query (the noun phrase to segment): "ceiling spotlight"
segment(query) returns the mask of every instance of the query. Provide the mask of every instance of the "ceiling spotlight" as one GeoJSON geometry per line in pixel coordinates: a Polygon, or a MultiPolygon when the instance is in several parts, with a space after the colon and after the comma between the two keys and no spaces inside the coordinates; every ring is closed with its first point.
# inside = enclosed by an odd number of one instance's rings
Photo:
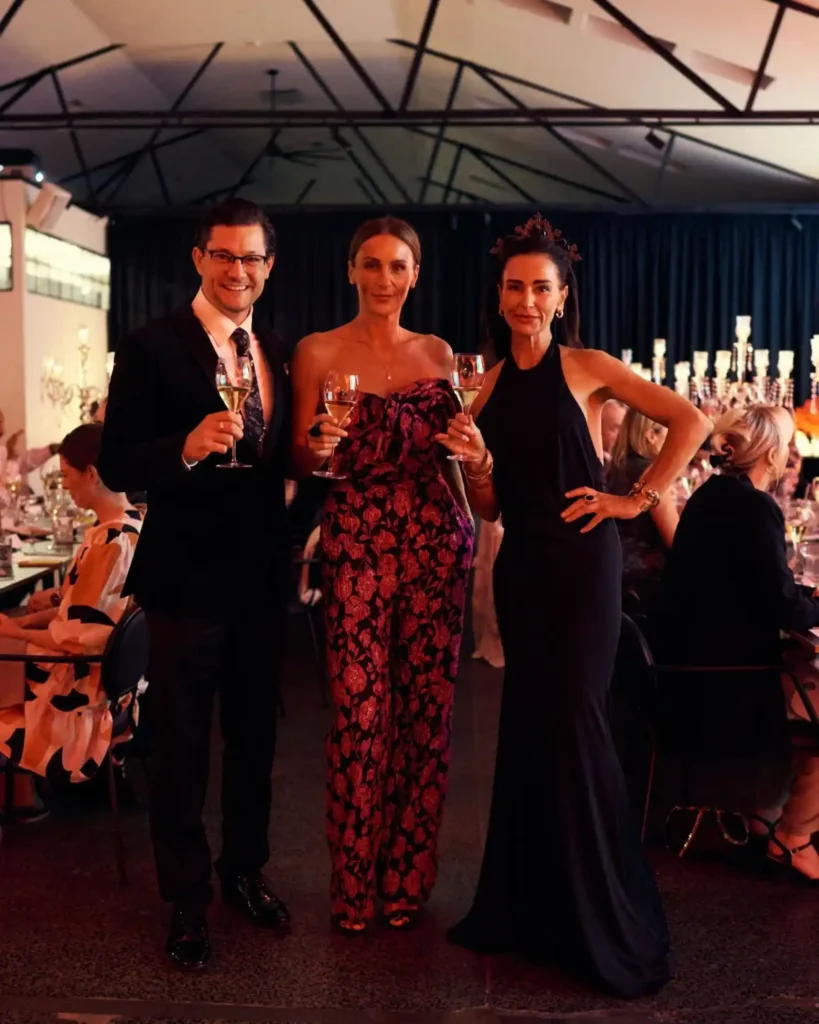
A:
{"type": "Polygon", "coordinates": [[[649,131],[645,138],[646,141],[653,147],[658,150],[663,150],[667,143],[653,131],[649,131]]]}
{"type": "Polygon", "coordinates": [[[37,171],[34,176],[35,182],[39,184],[43,182],[45,177],[44,173],[41,171],[37,171]]]}
{"type": "Polygon", "coordinates": [[[0,173],[1,175],[4,170],[4,165],[2,164],[0,164],[0,173]]]}

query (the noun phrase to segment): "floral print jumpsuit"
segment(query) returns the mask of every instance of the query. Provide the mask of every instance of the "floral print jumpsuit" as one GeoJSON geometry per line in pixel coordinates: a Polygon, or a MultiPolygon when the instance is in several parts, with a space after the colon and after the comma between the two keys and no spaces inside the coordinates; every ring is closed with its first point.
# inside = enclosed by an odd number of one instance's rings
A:
{"type": "Polygon", "coordinates": [[[348,440],[340,450],[340,466],[348,475],[328,497],[322,529],[328,665],[335,715],[327,741],[327,831],[332,863],[331,913],[350,921],[367,922],[374,916],[376,898],[415,907],[428,898],[436,878],[438,837],[447,783],[454,680],[457,672],[467,583],[474,537],[471,519],[462,511],[441,472],[446,452],[434,439],[459,407],[448,381],[435,378],[416,382],[384,398],[363,392],[348,425],[348,440]]]}

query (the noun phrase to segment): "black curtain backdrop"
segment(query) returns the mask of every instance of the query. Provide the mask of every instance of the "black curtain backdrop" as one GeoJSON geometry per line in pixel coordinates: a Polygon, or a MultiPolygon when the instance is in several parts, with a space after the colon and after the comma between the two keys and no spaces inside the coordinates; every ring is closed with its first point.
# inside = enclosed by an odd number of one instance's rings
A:
{"type": "MultiPolygon", "coordinates": [[[[583,258],[578,268],[583,343],[618,355],[623,348],[632,348],[635,361],[650,363],[653,338],[667,338],[669,378],[675,361],[689,358],[694,349],[731,348],[736,315],[751,314],[753,347],[771,349],[773,366],[779,349],[795,349],[797,399],[804,400],[810,388],[810,337],[819,332],[819,215],[757,214],[615,214],[542,210],[579,247],[583,258]]],[[[423,255],[419,283],[406,306],[404,322],[407,327],[441,335],[460,351],[474,351],[480,342],[480,309],[490,268],[489,250],[497,237],[525,220],[533,211],[463,209],[394,211],[412,222],[422,239],[423,255]]],[[[278,237],[278,258],[262,300],[266,318],[292,346],[305,334],[339,325],[356,313],[355,295],[346,278],[346,252],[353,230],[367,215],[360,210],[292,210],[272,214],[278,237]]],[[[112,260],[110,346],[127,332],[191,299],[199,285],[190,257],[195,220],[180,216],[150,218],[121,216],[109,227],[109,254],[112,260]]]]}

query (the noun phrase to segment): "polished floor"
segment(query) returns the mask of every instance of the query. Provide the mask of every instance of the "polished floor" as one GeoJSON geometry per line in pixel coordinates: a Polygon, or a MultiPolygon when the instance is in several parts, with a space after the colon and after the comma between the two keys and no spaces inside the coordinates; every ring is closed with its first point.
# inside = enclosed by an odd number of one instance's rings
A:
{"type": "MultiPolygon", "coordinates": [[[[478,869],[489,801],[501,674],[467,659],[458,688],[450,794],[442,843],[441,877],[427,914],[415,932],[404,935],[378,933],[353,940],[330,933],[327,906],[327,860],[323,836],[323,733],[327,722],[309,656],[292,660],[285,687],[286,710],[276,768],[271,879],[294,913],[293,935],[282,940],[260,932],[217,902],[211,915],[215,957],[211,970],[192,977],[168,970],[161,955],[167,916],[155,892],[145,811],[135,808],[125,814],[131,884],[117,885],[106,810],[79,800],[38,824],[7,828],[0,850],[0,1021],[16,1024],[62,1020],[103,1024],[107,1022],[269,1021],[278,1024],[522,1024],[539,1020],[646,1022],[692,1021],[707,1024],[800,1024],[819,1020],[819,893],[760,878],[717,847],[709,852],[707,838],[682,862],[658,847],[651,854],[666,901],[678,958],[678,979],[657,997],[629,1004],[618,1003],[552,972],[503,958],[479,958],[446,944],[444,930],[468,908],[478,869]]],[[[214,785],[207,818],[214,835],[218,828],[214,785]]]]}

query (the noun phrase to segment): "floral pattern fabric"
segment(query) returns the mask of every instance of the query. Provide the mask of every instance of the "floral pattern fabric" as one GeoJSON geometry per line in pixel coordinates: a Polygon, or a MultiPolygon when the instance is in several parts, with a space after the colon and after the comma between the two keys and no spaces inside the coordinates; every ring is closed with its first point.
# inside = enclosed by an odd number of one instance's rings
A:
{"type": "Polygon", "coordinates": [[[328,496],[322,528],[328,667],[336,716],[328,736],[327,832],[332,864],[331,913],[361,922],[373,918],[376,898],[417,906],[432,892],[437,870],[437,842],[447,785],[454,680],[457,673],[467,583],[474,537],[472,522],[459,505],[441,471],[446,453],[434,439],[459,406],[446,380],[421,380],[386,397],[363,394],[347,427],[349,438],[340,451],[339,466],[349,475],[328,496]]]}

